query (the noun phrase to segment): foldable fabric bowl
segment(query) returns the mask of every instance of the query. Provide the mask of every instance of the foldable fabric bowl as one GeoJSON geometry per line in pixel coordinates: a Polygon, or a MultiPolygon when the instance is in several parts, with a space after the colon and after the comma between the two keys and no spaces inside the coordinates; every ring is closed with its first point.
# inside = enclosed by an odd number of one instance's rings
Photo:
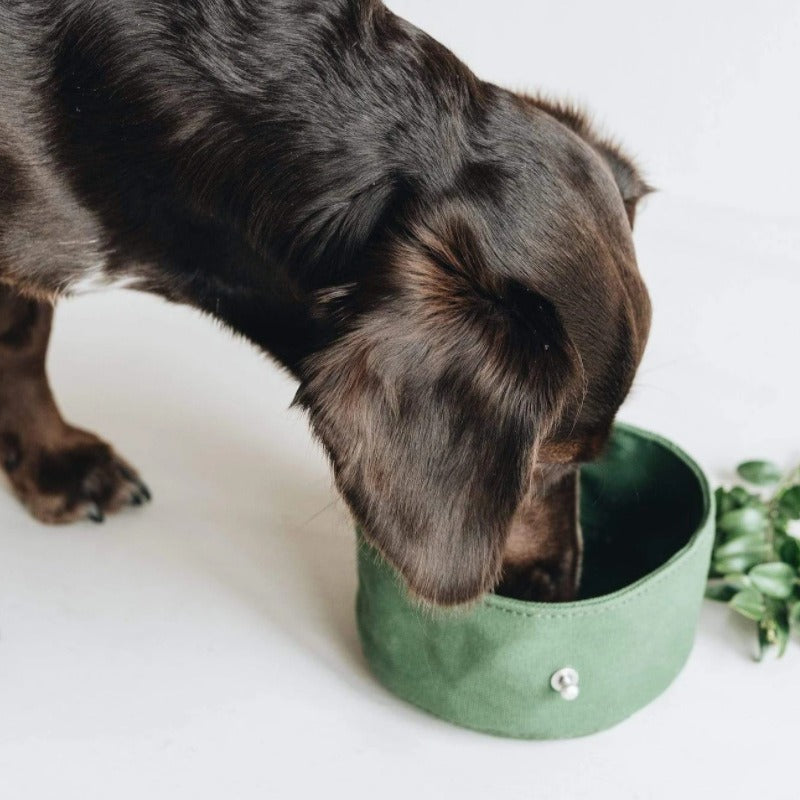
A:
{"type": "Polygon", "coordinates": [[[357,619],[364,653],[375,676],[394,694],[452,723],[496,735],[532,739],[552,739],[584,736],[616,725],[659,696],[682,670],[693,644],[713,542],[713,498],[701,469],[676,446],[653,434],[619,424],[603,460],[583,468],[581,478],[581,517],[585,549],[582,600],[565,604],[526,603],[490,594],[467,611],[431,611],[408,597],[397,574],[360,538],[357,619]]]}

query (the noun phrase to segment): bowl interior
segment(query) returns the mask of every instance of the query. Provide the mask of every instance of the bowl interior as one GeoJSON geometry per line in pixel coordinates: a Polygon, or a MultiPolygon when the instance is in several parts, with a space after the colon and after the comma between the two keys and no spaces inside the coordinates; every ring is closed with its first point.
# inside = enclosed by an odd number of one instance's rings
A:
{"type": "Polygon", "coordinates": [[[643,437],[621,427],[613,438],[605,455],[600,461],[583,467],[581,475],[581,516],[585,553],[580,599],[588,599],[609,594],[632,584],[662,566],[689,543],[703,523],[707,505],[702,482],[689,464],[662,442],[643,437]]]}

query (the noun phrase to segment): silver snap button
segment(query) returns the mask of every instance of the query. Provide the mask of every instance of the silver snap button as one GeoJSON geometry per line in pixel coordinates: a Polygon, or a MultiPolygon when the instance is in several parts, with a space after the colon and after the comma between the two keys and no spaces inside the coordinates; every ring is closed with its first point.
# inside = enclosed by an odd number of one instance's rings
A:
{"type": "Polygon", "coordinates": [[[551,679],[551,686],[553,690],[559,693],[564,700],[569,701],[573,701],[577,699],[580,693],[579,682],[579,675],[577,671],[570,667],[565,667],[554,674],[551,679]]]}

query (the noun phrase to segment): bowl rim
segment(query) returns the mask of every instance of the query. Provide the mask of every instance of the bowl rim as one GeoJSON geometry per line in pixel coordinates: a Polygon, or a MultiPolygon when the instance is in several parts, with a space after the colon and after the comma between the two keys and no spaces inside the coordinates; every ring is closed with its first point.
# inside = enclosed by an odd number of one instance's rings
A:
{"type": "Polygon", "coordinates": [[[666,578],[686,561],[703,551],[699,544],[709,532],[715,504],[707,476],[698,463],[680,447],[665,437],[629,424],[618,422],[614,424],[614,431],[631,435],[654,443],[669,451],[686,465],[694,475],[701,489],[703,504],[703,513],[689,541],[666,562],[633,583],[611,593],[586,599],[564,603],[529,602],[489,593],[479,602],[479,608],[524,617],[543,619],[578,617],[606,612],[633,601],[666,578]]]}

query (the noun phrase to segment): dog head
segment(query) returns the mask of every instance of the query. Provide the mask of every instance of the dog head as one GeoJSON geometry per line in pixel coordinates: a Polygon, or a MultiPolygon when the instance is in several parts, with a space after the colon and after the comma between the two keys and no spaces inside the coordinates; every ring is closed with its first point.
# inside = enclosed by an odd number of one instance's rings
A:
{"type": "Polygon", "coordinates": [[[437,605],[453,605],[472,601],[498,584],[509,530],[532,485],[541,496],[564,468],[594,457],[602,448],[642,356],[650,325],[650,304],[636,264],[631,231],[638,199],[648,190],[629,159],[594,136],[583,118],[567,109],[497,91],[472,131],[468,152],[445,187],[417,194],[356,282],[320,294],[320,313],[340,321],[338,336],[303,364],[298,402],[309,410],[313,426],[332,461],[337,483],[367,537],[402,574],[415,596],[437,605]]]}

